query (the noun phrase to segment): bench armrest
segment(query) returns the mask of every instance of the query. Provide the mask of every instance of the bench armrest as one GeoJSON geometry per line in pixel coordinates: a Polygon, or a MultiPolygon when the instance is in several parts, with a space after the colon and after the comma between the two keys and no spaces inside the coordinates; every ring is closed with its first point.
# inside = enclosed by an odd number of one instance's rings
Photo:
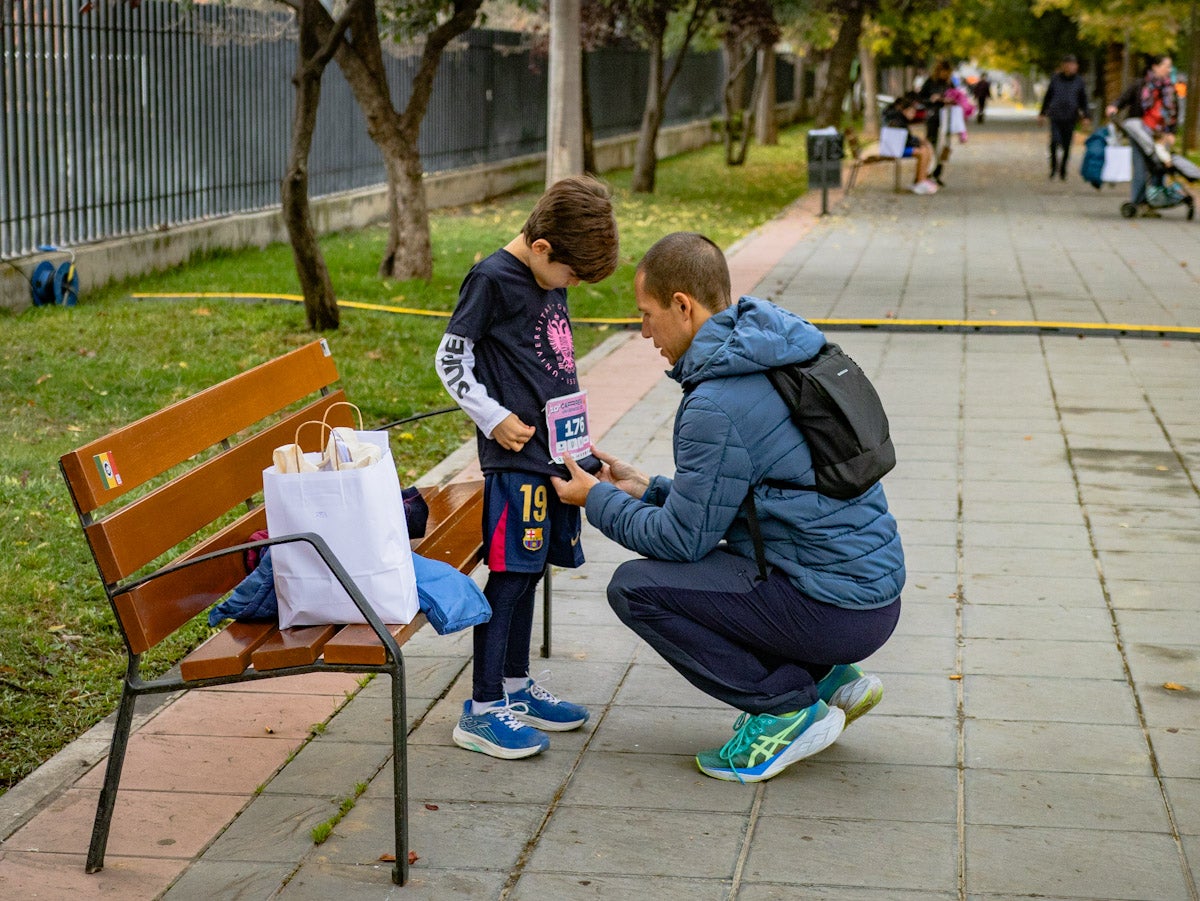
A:
{"type": "Polygon", "coordinates": [[[215,559],[255,548],[303,541],[313,547],[354,603],[387,650],[391,660],[396,661],[401,659],[399,645],[361,592],[357,585],[322,537],[316,533],[306,532],[246,542],[196,556],[158,570],[142,578],[126,584],[112,594],[114,598],[163,576],[215,559]]]}

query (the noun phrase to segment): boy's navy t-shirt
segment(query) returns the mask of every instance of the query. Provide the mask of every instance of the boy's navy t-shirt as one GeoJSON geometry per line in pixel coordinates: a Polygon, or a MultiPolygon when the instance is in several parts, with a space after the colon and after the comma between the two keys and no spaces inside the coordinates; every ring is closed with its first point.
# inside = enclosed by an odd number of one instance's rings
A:
{"type": "Polygon", "coordinates": [[[548,400],[580,391],[565,289],[545,290],[538,285],[529,267],[503,248],[473,266],[461,286],[459,301],[445,331],[471,340],[474,345],[474,376],[490,396],[537,431],[520,452],[509,451],[477,431],[479,459],[483,472],[516,471],[565,476],[565,467],[551,462],[544,408],[548,400]]]}

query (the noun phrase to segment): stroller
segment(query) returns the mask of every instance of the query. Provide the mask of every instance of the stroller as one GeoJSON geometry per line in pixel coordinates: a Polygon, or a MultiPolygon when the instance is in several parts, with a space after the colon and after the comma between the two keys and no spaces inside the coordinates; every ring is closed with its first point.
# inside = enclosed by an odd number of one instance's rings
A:
{"type": "Polygon", "coordinates": [[[1169,178],[1161,186],[1147,185],[1144,201],[1123,203],[1120,209],[1121,215],[1126,218],[1132,218],[1145,208],[1156,210],[1171,208],[1182,204],[1187,206],[1187,220],[1193,219],[1195,214],[1195,199],[1182,182],[1193,183],[1200,179],[1200,168],[1185,157],[1178,154],[1171,154],[1163,147],[1156,144],[1150,131],[1140,119],[1132,117],[1121,122],[1120,127],[1129,139],[1134,153],[1139,154],[1144,161],[1147,172],[1154,176],[1165,176],[1169,178]]]}

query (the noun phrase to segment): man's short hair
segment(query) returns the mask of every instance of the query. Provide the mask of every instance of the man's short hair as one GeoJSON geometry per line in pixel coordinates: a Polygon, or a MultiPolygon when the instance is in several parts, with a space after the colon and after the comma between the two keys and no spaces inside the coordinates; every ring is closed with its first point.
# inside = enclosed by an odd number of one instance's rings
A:
{"type": "Polygon", "coordinates": [[[682,292],[694,298],[711,313],[717,314],[731,305],[731,282],[727,262],[721,249],[707,237],[693,232],[676,232],[663,237],[649,249],[638,265],[637,272],[641,274],[643,290],[665,307],[669,305],[674,292],[682,292]]]}
{"type": "Polygon", "coordinates": [[[611,192],[605,184],[589,176],[571,176],[554,183],[540,198],[522,228],[522,233],[528,245],[544,238],[551,246],[550,261],[566,264],[581,281],[591,283],[603,280],[615,271],[619,257],[618,232],[611,201],[611,192]]]}
{"type": "Polygon", "coordinates": [[[1065,54],[1062,58],[1061,62],[1065,64],[1072,63],[1078,63],[1077,57],[1073,54],[1065,54]]]}

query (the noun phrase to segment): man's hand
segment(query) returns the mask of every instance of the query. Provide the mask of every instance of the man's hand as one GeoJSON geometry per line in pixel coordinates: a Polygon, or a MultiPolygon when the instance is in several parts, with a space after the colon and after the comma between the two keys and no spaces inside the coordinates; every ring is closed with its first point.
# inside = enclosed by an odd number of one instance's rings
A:
{"type": "Polygon", "coordinates": [[[631,465],[594,447],[592,451],[594,456],[604,464],[599,474],[599,478],[614,485],[634,497],[641,499],[649,486],[649,477],[631,465]]]}
{"type": "Polygon", "coordinates": [[[535,427],[526,425],[515,413],[511,413],[494,428],[492,436],[504,449],[514,452],[519,452],[535,433],[535,427]]]}
{"type": "Polygon", "coordinates": [[[570,480],[564,480],[555,476],[551,476],[551,481],[560,499],[565,503],[581,507],[586,505],[587,498],[591,488],[600,481],[580,468],[574,458],[567,454],[564,461],[570,475],[570,480]]]}

